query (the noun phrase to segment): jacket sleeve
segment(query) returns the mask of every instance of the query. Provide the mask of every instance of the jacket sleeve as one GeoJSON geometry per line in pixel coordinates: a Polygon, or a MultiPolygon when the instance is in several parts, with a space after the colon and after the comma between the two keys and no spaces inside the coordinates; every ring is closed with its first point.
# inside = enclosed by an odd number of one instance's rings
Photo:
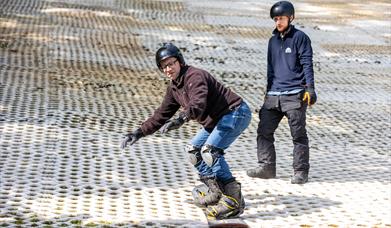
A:
{"type": "Polygon", "coordinates": [[[268,44],[267,59],[267,83],[266,92],[268,92],[271,88],[274,75],[274,73],[272,61],[272,56],[271,43],[271,39],[270,39],[268,44]]]}
{"type": "Polygon", "coordinates": [[[314,79],[313,62],[313,52],[310,38],[305,34],[301,34],[303,35],[299,37],[298,42],[298,51],[300,64],[302,65],[306,83],[307,86],[311,86],[314,87],[315,85],[314,79]]]}
{"type": "Polygon", "coordinates": [[[208,88],[208,82],[206,77],[201,73],[198,73],[191,76],[192,78],[191,83],[188,83],[187,88],[188,89],[189,103],[187,107],[185,109],[183,114],[181,115],[185,115],[187,119],[196,119],[202,115],[205,111],[207,106],[208,88]]]}
{"type": "Polygon", "coordinates": [[[170,86],[167,89],[165,96],[161,104],[158,109],[156,109],[153,115],[144,122],[142,124],[140,128],[145,136],[148,135],[152,134],[162,127],[165,123],[168,120],[177,112],[180,107],[180,106],[174,98],[170,86]]]}

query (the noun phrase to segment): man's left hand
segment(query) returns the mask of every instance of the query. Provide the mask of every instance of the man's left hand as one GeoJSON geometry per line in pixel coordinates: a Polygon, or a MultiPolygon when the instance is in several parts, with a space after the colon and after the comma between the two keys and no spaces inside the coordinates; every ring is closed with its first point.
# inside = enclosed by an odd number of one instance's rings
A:
{"type": "Polygon", "coordinates": [[[177,129],[181,127],[184,123],[185,121],[182,116],[177,118],[168,120],[162,127],[160,130],[161,133],[163,134],[171,130],[177,129]]]}
{"type": "Polygon", "coordinates": [[[315,104],[317,100],[317,97],[314,87],[310,86],[306,88],[303,98],[303,101],[307,103],[309,107],[310,106],[311,106],[315,104]]]}

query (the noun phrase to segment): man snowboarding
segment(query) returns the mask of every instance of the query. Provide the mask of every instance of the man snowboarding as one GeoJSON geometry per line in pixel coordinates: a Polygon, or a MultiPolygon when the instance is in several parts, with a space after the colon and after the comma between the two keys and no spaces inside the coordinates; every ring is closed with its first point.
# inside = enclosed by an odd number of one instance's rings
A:
{"type": "Polygon", "coordinates": [[[206,71],[186,64],[183,55],[175,45],[168,43],[159,48],[156,53],[156,63],[160,71],[164,73],[171,81],[161,104],[151,117],[141,124],[139,128],[126,135],[122,143],[121,148],[131,145],[141,138],[152,134],[158,130],[163,134],[171,130],[177,129],[190,120],[196,121],[202,125],[202,129],[193,137],[186,149],[191,163],[198,171],[201,180],[204,184],[194,188],[193,193],[194,200],[196,204],[205,208],[205,212],[209,219],[224,219],[240,215],[244,209],[244,199],[241,192],[241,185],[234,178],[224,157],[224,152],[249,125],[251,118],[251,111],[242,98],[229,89],[225,87],[206,71]],[[182,110],[176,118],[172,118],[181,106],[182,110]]]}

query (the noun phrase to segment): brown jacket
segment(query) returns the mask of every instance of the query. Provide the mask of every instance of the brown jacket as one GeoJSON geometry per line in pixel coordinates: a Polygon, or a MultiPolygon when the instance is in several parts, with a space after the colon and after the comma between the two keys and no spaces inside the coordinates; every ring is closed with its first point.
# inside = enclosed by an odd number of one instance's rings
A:
{"type": "Polygon", "coordinates": [[[159,108],[155,110],[154,114],[141,125],[141,130],[145,136],[152,134],[163,126],[165,122],[171,118],[176,113],[180,107],[183,107],[183,112],[179,115],[185,116],[190,120],[195,120],[202,125],[207,130],[212,130],[215,126],[221,117],[240,105],[242,98],[229,89],[225,87],[214,78],[214,77],[204,70],[189,66],[183,66],[180,75],[176,80],[171,82],[167,89],[165,96],[159,108]]]}

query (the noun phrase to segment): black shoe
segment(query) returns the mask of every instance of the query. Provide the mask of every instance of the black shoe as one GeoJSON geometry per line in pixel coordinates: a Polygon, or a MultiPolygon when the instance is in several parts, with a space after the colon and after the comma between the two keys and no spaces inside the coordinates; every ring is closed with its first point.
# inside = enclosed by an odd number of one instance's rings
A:
{"type": "Polygon", "coordinates": [[[276,167],[273,165],[263,165],[263,166],[247,170],[247,174],[249,177],[266,179],[275,178],[276,178],[276,167]]]}
{"type": "Polygon", "coordinates": [[[304,184],[308,182],[308,171],[295,171],[294,175],[291,179],[291,183],[294,184],[304,184]]]}

